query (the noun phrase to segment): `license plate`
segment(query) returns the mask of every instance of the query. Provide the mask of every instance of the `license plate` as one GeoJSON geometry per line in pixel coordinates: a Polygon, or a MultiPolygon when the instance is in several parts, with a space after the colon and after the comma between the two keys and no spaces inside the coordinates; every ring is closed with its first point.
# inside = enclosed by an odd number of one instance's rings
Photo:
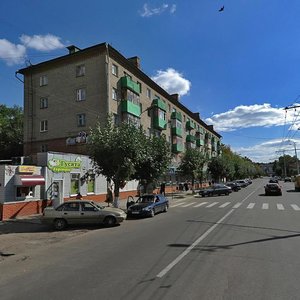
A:
{"type": "Polygon", "coordinates": [[[132,214],[139,214],[140,212],[133,211],[132,214]]]}

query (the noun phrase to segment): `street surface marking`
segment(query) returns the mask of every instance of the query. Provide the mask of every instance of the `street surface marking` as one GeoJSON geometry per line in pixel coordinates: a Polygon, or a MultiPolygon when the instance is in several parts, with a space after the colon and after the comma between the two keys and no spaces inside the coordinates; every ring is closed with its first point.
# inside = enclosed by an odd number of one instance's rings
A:
{"type": "Polygon", "coordinates": [[[300,210],[299,206],[295,204],[291,204],[291,207],[295,210],[297,211],[300,210]]]}
{"type": "Polygon", "coordinates": [[[233,209],[235,209],[241,206],[242,203],[240,202],[236,204],[233,206],[233,209]]]}
{"type": "Polygon", "coordinates": [[[209,205],[205,207],[209,208],[212,207],[215,205],[219,203],[220,202],[214,202],[209,205]]]}
{"type": "MultiPolygon", "coordinates": [[[[168,265],[159,273],[155,277],[161,278],[165,275],[176,265],[187,255],[203,240],[221,223],[230,215],[236,210],[232,209],[226,214],[202,235],[193,243],[188,247],[168,265]]],[[[259,189],[262,187],[260,186],[257,188],[245,198],[242,200],[241,204],[249,198],[253,194],[259,189]]]]}
{"type": "Polygon", "coordinates": [[[186,203],[184,203],[184,202],[182,203],[178,203],[170,206],[173,207],[179,206],[186,203]]]}
{"type": "Polygon", "coordinates": [[[219,208],[223,208],[229,205],[231,202],[227,202],[219,206],[219,208]]]}
{"type": "Polygon", "coordinates": [[[250,203],[247,207],[247,209],[253,209],[253,208],[255,205],[255,203],[250,203]]]}
{"type": "Polygon", "coordinates": [[[198,207],[199,207],[208,203],[209,202],[204,202],[200,203],[194,206],[195,208],[198,207]]]}
{"type": "Polygon", "coordinates": [[[263,209],[269,209],[269,204],[267,203],[263,203],[262,208],[263,209]]]}
{"type": "Polygon", "coordinates": [[[193,203],[189,203],[182,206],[183,207],[187,207],[192,205],[196,203],[197,202],[191,202],[193,203]]]}
{"type": "Polygon", "coordinates": [[[284,206],[281,204],[277,204],[277,209],[280,210],[285,210],[284,206]]]}

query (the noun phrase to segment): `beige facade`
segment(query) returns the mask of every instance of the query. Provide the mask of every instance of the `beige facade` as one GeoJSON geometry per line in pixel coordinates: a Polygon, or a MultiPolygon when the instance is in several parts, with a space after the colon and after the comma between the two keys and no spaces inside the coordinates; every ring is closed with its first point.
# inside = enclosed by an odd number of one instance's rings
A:
{"type": "Polygon", "coordinates": [[[69,54],[64,56],[19,70],[18,72],[24,75],[24,111],[25,115],[24,150],[24,155],[30,155],[45,151],[55,151],[84,154],[86,152],[85,143],[90,127],[94,126],[97,120],[105,120],[107,113],[113,113],[116,122],[129,121],[141,124],[147,134],[159,134],[164,133],[171,146],[171,151],[176,154],[174,162],[187,147],[198,148],[210,157],[217,156],[220,150],[220,140],[221,136],[201,120],[198,113],[194,113],[180,103],[177,95],[170,95],[147,76],[139,67],[139,61],[137,57],[127,59],[108,44],[104,43],[81,50],[73,46],[69,47],[69,54]]]}

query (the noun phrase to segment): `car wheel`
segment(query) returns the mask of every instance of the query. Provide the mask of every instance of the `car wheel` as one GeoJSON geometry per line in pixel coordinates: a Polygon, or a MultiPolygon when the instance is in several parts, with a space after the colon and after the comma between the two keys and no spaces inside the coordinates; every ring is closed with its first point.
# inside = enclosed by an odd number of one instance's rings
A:
{"type": "Polygon", "coordinates": [[[167,212],[168,210],[168,206],[167,203],[164,207],[164,208],[163,212],[167,212]]]}
{"type": "Polygon", "coordinates": [[[108,227],[110,226],[114,226],[116,224],[116,220],[115,218],[111,216],[107,216],[106,218],[105,216],[104,222],[103,220],[104,225],[108,227]]]}
{"type": "Polygon", "coordinates": [[[213,195],[213,193],[209,193],[209,196],[212,197],[213,195]]]}
{"type": "Polygon", "coordinates": [[[53,223],[54,228],[57,230],[62,230],[66,228],[67,224],[66,220],[62,219],[55,219],[53,223]]]}
{"type": "Polygon", "coordinates": [[[229,194],[229,192],[227,192],[224,194],[228,196],[229,194]]]}

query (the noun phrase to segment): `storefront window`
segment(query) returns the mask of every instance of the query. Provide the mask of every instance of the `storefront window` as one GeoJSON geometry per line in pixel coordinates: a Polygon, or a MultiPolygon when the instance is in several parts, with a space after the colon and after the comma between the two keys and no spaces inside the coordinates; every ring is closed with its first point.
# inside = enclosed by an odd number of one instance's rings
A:
{"type": "Polygon", "coordinates": [[[77,173],[73,174],[75,173],[71,174],[71,181],[70,190],[71,188],[70,193],[71,195],[75,195],[76,193],[76,196],[79,192],[80,175],[81,174],[77,173]]]}
{"type": "Polygon", "coordinates": [[[17,187],[16,193],[16,197],[19,198],[30,198],[34,197],[34,186],[28,186],[23,187],[17,187]]]}
{"type": "Polygon", "coordinates": [[[88,188],[87,192],[90,193],[94,193],[95,191],[95,174],[90,174],[88,180],[88,185],[87,190],[88,188]]]}

